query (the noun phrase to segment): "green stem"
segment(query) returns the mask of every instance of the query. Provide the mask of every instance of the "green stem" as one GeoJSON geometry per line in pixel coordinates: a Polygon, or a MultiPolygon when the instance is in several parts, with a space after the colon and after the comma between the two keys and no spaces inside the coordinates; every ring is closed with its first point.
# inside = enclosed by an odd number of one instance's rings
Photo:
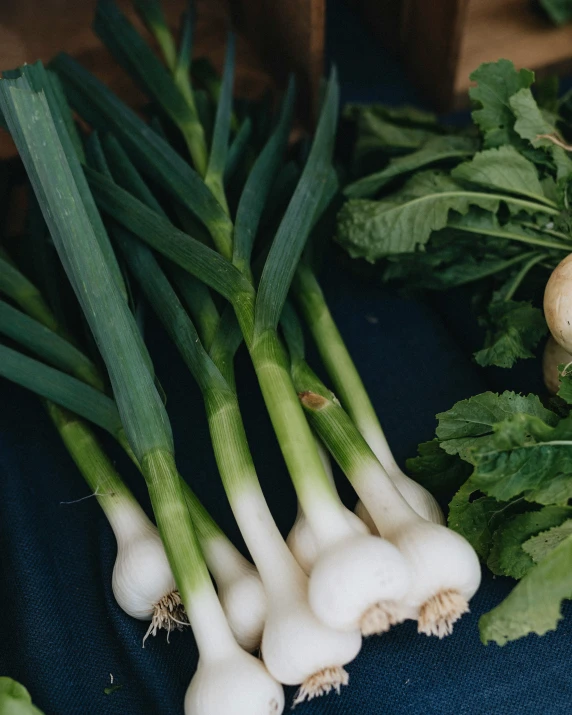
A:
{"type": "Polygon", "coordinates": [[[545,258],[545,254],[537,254],[528,261],[517,274],[505,294],[504,299],[506,301],[510,301],[526,276],[533,267],[539,263],[545,258]]]}
{"type": "Polygon", "coordinates": [[[118,509],[123,510],[129,508],[143,514],[142,510],[132,494],[115,469],[111,461],[104,452],[91,428],[79,417],[52,402],[46,400],[45,404],[49,415],[64,443],[80,472],[91,489],[101,507],[112,525],[115,521],[118,509]]]}
{"type": "Polygon", "coordinates": [[[533,245],[537,245],[546,248],[553,248],[567,252],[570,252],[570,247],[558,242],[538,239],[521,234],[514,233],[509,231],[480,228],[478,227],[470,227],[455,223],[452,227],[466,232],[503,238],[533,245]]]}
{"type": "Polygon", "coordinates": [[[219,471],[226,491],[232,502],[232,497],[237,496],[245,489],[258,488],[258,481],[242,420],[238,401],[235,394],[229,390],[221,390],[216,388],[204,390],[204,398],[211,438],[219,471]]]}
{"type": "Polygon", "coordinates": [[[0,257],[0,291],[10,298],[33,318],[54,332],[62,335],[62,329],[56,318],[43,298],[39,290],[15,267],[4,257],[0,257]]]}
{"type": "Polygon", "coordinates": [[[173,456],[168,450],[156,449],[144,455],[141,464],[141,469],[146,481],[158,527],[181,595],[186,607],[192,600],[193,594],[210,581],[191,519],[184,497],[180,479],[173,456]]]}
{"type": "Polygon", "coordinates": [[[561,239],[565,241],[572,242],[572,236],[566,234],[562,232],[544,227],[539,226],[531,222],[519,221],[520,225],[534,230],[539,232],[548,234],[561,239]]]}
{"type": "Polygon", "coordinates": [[[337,396],[353,420],[359,431],[377,454],[379,452],[385,454],[386,468],[391,473],[397,466],[391,454],[381,425],[363,382],[331,314],[320,286],[311,268],[306,264],[300,263],[293,284],[293,290],[301,311],[313,337],[323,363],[334,387],[337,396]]]}
{"type": "Polygon", "coordinates": [[[275,331],[269,330],[259,335],[249,349],[262,393],[284,458],[300,503],[313,528],[319,529],[323,524],[324,532],[317,537],[328,538],[328,519],[325,514],[329,511],[334,519],[340,508],[339,500],[329,480],[319,456],[314,438],[303,412],[290,373],[290,366],[283,347],[275,331]]]}

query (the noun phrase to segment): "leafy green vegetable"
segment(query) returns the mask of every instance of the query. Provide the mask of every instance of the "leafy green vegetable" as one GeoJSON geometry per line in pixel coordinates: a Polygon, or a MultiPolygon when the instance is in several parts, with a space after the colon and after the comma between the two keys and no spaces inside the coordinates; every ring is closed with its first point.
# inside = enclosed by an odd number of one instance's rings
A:
{"type": "Polygon", "coordinates": [[[346,196],[354,198],[368,197],[373,195],[392,180],[396,178],[431,164],[460,159],[473,153],[478,148],[478,142],[470,137],[451,135],[442,136],[438,135],[429,137],[417,151],[391,159],[388,165],[383,169],[348,185],[344,190],[346,196]]]}
{"type": "Polygon", "coordinates": [[[541,311],[539,283],[572,247],[572,212],[569,207],[568,183],[572,175],[572,160],[568,155],[560,131],[564,129],[561,113],[569,112],[568,100],[557,101],[557,82],[542,83],[538,102],[531,90],[535,74],[525,69],[517,71],[508,59],[482,65],[470,76],[476,85],[469,92],[475,106],[472,116],[477,136],[468,131],[461,133],[405,110],[401,114],[377,107],[368,109],[352,107],[345,113],[356,123],[357,137],[354,150],[357,160],[367,155],[371,173],[346,186],[344,193],[349,199],[339,210],[336,239],[352,257],[384,262],[383,279],[400,282],[407,291],[442,290],[473,282],[480,321],[487,327],[485,346],[474,355],[478,364],[511,367],[517,360],[531,357],[546,329],[541,311]],[[427,168],[438,163],[439,170],[427,168]],[[379,200],[363,200],[374,195],[379,200]]]}
{"type": "Polygon", "coordinates": [[[568,404],[572,404],[572,371],[569,366],[562,365],[559,366],[560,376],[560,387],[557,394],[561,398],[568,404]]]}
{"type": "Polygon", "coordinates": [[[479,448],[485,451],[490,442],[495,439],[493,426],[514,415],[523,414],[537,417],[549,425],[555,425],[558,421],[557,415],[544,408],[536,395],[523,396],[510,391],[506,391],[500,395],[490,392],[486,392],[456,403],[450,410],[437,414],[439,423],[436,432],[442,447],[448,454],[458,454],[467,461],[473,462],[472,450],[479,448]]]}
{"type": "Polygon", "coordinates": [[[481,130],[486,148],[497,147],[514,142],[515,134],[513,129],[515,120],[510,104],[510,97],[522,89],[530,87],[534,80],[534,73],[526,69],[516,70],[512,62],[502,59],[494,63],[486,63],[482,65],[470,75],[471,82],[476,82],[476,86],[469,89],[469,97],[480,106],[472,114],[473,120],[481,130]]]}
{"type": "Polygon", "coordinates": [[[572,507],[547,506],[537,511],[527,512],[513,516],[500,526],[493,535],[492,548],[486,564],[496,573],[520,579],[534,566],[534,561],[529,554],[526,545],[532,542],[537,535],[552,527],[560,525],[572,515],[572,507]]]}
{"type": "Polygon", "coordinates": [[[481,559],[486,561],[489,555],[493,535],[498,524],[509,515],[514,506],[510,504],[503,504],[492,498],[481,496],[475,496],[479,492],[469,479],[459,490],[450,503],[448,526],[462,535],[469,541],[481,559]]]}
{"type": "Polygon", "coordinates": [[[527,500],[545,504],[563,504],[572,496],[572,416],[561,420],[555,426],[551,426],[540,417],[518,412],[494,426],[494,433],[485,443],[477,446],[471,456],[475,463],[475,472],[471,478],[474,485],[488,495],[501,500],[507,500],[523,494],[527,500]]]}
{"type": "Polygon", "coordinates": [[[486,643],[492,640],[501,645],[531,633],[541,635],[556,628],[561,616],[560,608],[562,600],[572,598],[572,536],[569,536],[547,555],[543,560],[530,570],[501,604],[480,618],[479,625],[482,641],[486,643]]]}
{"type": "Polygon", "coordinates": [[[458,489],[462,483],[466,480],[472,471],[470,466],[456,455],[449,454],[442,449],[437,438],[418,445],[418,456],[407,460],[407,471],[412,478],[434,494],[441,493],[450,493],[458,489]]]}
{"type": "MultiPolygon", "coordinates": [[[[534,562],[538,563],[548,554],[562,542],[572,535],[572,519],[568,519],[564,522],[551,528],[544,532],[530,538],[522,547],[525,552],[529,555],[534,562]]],[[[568,515],[572,514],[572,510],[568,509],[568,515]]]]}
{"type": "Polygon", "coordinates": [[[487,318],[483,322],[487,328],[487,334],[485,340],[485,346],[475,354],[475,360],[480,366],[495,365],[509,368],[520,358],[534,358],[532,350],[548,332],[542,311],[527,302],[508,301],[494,302],[489,305],[487,318]]]}
{"type": "Polygon", "coordinates": [[[516,118],[514,129],[522,138],[528,140],[533,147],[542,147],[551,154],[556,166],[558,179],[568,179],[572,171],[572,162],[567,155],[564,149],[556,144],[549,137],[559,139],[559,135],[553,123],[547,119],[537,104],[530,89],[522,89],[510,98],[510,105],[516,118]]]}
{"type": "Polygon", "coordinates": [[[418,457],[407,462],[412,474],[437,494],[465,479],[450,503],[448,525],[470,542],[480,557],[494,573],[522,580],[503,602],[479,620],[482,642],[493,640],[501,645],[532,632],[542,634],[556,627],[560,614],[560,603],[565,598],[572,598],[572,506],[568,504],[572,496],[572,417],[567,409],[562,416],[544,407],[537,396],[506,392],[500,395],[487,392],[456,403],[449,411],[438,414],[437,440],[420,444],[418,457]],[[441,460],[439,452],[446,452],[450,461],[441,460]]]}
{"type": "Polygon", "coordinates": [[[470,160],[458,166],[451,171],[451,175],[454,179],[480,185],[492,190],[501,190],[530,197],[536,200],[545,202],[547,201],[538,177],[538,172],[534,164],[523,156],[513,146],[507,145],[486,150],[478,153],[470,160]]]}
{"type": "Polygon", "coordinates": [[[0,677],[0,715],[42,715],[42,712],[32,704],[32,700],[30,694],[24,686],[9,677],[0,677]]]}
{"type": "Polygon", "coordinates": [[[391,254],[413,251],[418,246],[427,242],[432,232],[446,227],[451,210],[465,215],[473,204],[489,211],[497,211],[499,201],[479,193],[468,191],[444,173],[429,171],[418,174],[408,181],[401,191],[382,201],[350,200],[342,208],[338,217],[337,239],[353,257],[362,257],[371,262],[391,254]]]}

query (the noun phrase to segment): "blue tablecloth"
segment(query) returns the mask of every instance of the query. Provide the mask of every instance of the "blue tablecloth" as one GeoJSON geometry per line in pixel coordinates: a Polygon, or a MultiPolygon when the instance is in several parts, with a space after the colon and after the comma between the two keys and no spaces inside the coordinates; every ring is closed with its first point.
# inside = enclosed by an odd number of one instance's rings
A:
{"type": "MultiPolygon", "coordinates": [[[[4,381],[0,386],[0,673],[25,683],[46,715],[181,715],[183,695],[196,666],[197,654],[191,632],[172,634],[169,645],[161,635],[140,647],[147,626],[124,615],[113,600],[110,583],[115,553],[114,537],[101,511],[84,484],[35,397],[4,381]],[[122,687],[106,695],[111,678],[122,687]]],[[[299,715],[433,715],[490,714],[563,715],[572,711],[572,609],[567,606],[559,630],[542,638],[530,637],[501,648],[479,644],[477,617],[503,599],[515,582],[485,574],[481,588],[452,636],[442,641],[417,635],[413,622],[399,626],[383,637],[367,639],[357,660],[349,666],[350,684],[339,697],[334,695],[297,707],[299,715]]],[[[435,300],[424,304],[400,298],[372,282],[369,286],[344,274],[333,258],[326,272],[326,287],[332,310],[358,364],[399,461],[414,454],[417,443],[433,436],[435,413],[472,394],[488,389],[539,390],[538,365],[531,363],[511,373],[479,370],[469,358],[475,328],[469,329],[462,301],[435,300]]],[[[158,374],[168,396],[168,411],[173,423],[179,467],[237,545],[243,546],[217,477],[198,391],[156,321],[150,316],[147,336],[158,374]]],[[[414,101],[415,97],[396,62],[385,56],[350,12],[339,2],[329,2],[328,53],[339,65],[345,100],[414,101]]],[[[295,499],[264,410],[245,351],[238,356],[240,395],[254,456],[267,498],[284,534],[289,529],[295,513],[295,499]]],[[[109,444],[122,472],[143,504],[147,505],[144,487],[121,453],[109,444]]],[[[338,474],[341,493],[350,505],[354,496],[338,474]]]]}

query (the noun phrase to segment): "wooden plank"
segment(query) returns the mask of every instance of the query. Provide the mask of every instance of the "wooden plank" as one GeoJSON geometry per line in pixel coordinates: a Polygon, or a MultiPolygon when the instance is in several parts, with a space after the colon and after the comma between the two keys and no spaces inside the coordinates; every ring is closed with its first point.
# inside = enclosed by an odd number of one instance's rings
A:
{"type": "MultiPolygon", "coordinates": [[[[144,104],[146,99],[100,42],[91,29],[96,0],[42,0],[40,13],[38,2],[33,0],[0,0],[0,70],[14,68],[26,62],[30,63],[40,59],[47,63],[59,51],[66,51],[94,73],[128,103],[136,107],[144,104]],[[49,22],[49,31],[45,30],[49,22]]],[[[218,69],[222,67],[228,30],[230,25],[228,7],[224,0],[197,0],[197,25],[194,55],[208,57],[218,69]]],[[[251,98],[260,95],[273,81],[268,71],[264,68],[258,55],[244,37],[239,37],[237,45],[237,63],[236,94],[251,98]]],[[[170,25],[177,28],[180,16],[186,7],[186,0],[168,0],[163,3],[170,25]]],[[[302,72],[306,61],[311,56],[315,58],[315,48],[303,50],[302,45],[304,41],[301,37],[297,49],[300,55],[296,60],[295,69],[302,72]]],[[[9,136],[0,129],[0,160],[13,155],[15,150],[9,136]]],[[[119,4],[142,32],[146,33],[133,12],[131,0],[117,0],[119,4]]],[[[307,33],[308,41],[312,33],[307,33]]],[[[242,0],[246,3],[254,0],[242,0]]]]}
{"type": "Polygon", "coordinates": [[[462,35],[465,22],[468,0],[403,0],[401,41],[401,55],[410,75],[423,94],[437,109],[444,110],[448,109],[452,100],[462,35]]]}
{"type": "Polygon", "coordinates": [[[315,117],[316,113],[319,85],[323,72],[325,12],[325,0],[230,0],[231,11],[237,26],[245,35],[259,54],[263,62],[270,67],[274,75],[283,85],[289,72],[294,72],[299,80],[303,102],[300,108],[301,114],[307,118],[315,117]]]}
{"type": "Polygon", "coordinates": [[[572,25],[556,28],[532,7],[528,0],[469,0],[454,86],[456,107],[468,106],[469,74],[482,63],[495,61],[501,58],[511,59],[518,68],[526,67],[537,71],[539,75],[557,71],[572,71],[572,25]]]}

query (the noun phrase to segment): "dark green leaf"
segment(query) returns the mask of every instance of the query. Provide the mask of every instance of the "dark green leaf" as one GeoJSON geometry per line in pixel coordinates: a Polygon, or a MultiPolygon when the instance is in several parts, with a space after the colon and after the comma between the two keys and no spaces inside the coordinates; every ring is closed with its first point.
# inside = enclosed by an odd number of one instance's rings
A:
{"type": "Polygon", "coordinates": [[[564,149],[548,139],[545,135],[560,138],[554,125],[539,108],[530,89],[522,89],[510,98],[510,106],[516,118],[514,127],[519,136],[529,141],[533,147],[541,147],[551,155],[556,165],[558,179],[568,179],[572,173],[572,161],[567,155],[564,149]]]}
{"type": "Polygon", "coordinates": [[[103,132],[113,131],[121,141],[124,147],[141,170],[196,215],[208,227],[220,251],[230,256],[232,229],[232,224],[222,208],[198,174],[152,129],[90,73],[66,55],[60,55],[51,63],[63,80],[68,97],[80,114],[93,126],[103,132]]]}
{"type": "Polygon", "coordinates": [[[457,455],[450,455],[442,449],[438,438],[418,445],[418,456],[407,460],[406,465],[407,472],[413,479],[435,495],[449,495],[458,490],[471,474],[472,470],[471,465],[464,461],[457,455]]]}
{"type": "Polygon", "coordinates": [[[561,524],[572,516],[572,508],[553,506],[547,506],[538,511],[527,512],[513,516],[502,524],[494,533],[492,550],[489,556],[488,565],[496,573],[519,579],[523,577],[529,569],[534,566],[534,561],[522,547],[530,538],[550,528],[561,524]]]}
{"type": "Polygon", "coordinates": [[[499,646],[534,632],[540,636],[556,628],[561,617],[560,608],[562,600],[572,598],[572,535],[566,539],[525,575],[521,581],[501,604],[481,617],[479,625],[482,642],[495,641],[499,646]]]}
{"type": "Polygon", "coordinates": [[[512,143],[516,135],[513,129],[515,120],[509,99],[521,89],[530,87],[534,79],[534,73],[524,69],[516,71],[513,63],[508,60],[502,59],[497,62],[483,64],[471,74],[470,79],[477,84],[469,89],[469,94],[472,100],[478,103],[479,108],[473,111],[472,116],[473,120],[479,127],[483,134],[486,147],[497,147],[512,143]]]}
{"type": "Polygon", "coordinates": [[[509,368],[519,359],[535,357],[532,351],[548,331],[542,311],[528,302],[508,300],[492,302],[488,308],[488,315],[483,321],[487,328],[484,348],[475,353],[474,357],[477,363],[482,366],[496,365],[500,367],[509,368]]]}
{"type": "Polygon", "coordinates": [[[504,500],[523,495],[531,502],[564,504],[572,495],[572,418],[561,419],[554,427],[554,415],[550,412],[550,420],[544,421],[541,416],[521,413],[509,417],[494,425],[494,435],[484,443],[479,444],[472,453],[475,463],[475,471],[472,478],[474,484],[488,495],[504,500]]]}
{"type": "Polygon", "coordinates": [[[152,448],[172,450],[172,439],[169,421],[141,351],[141,339],[134,319],[114,280],[95,236],[68,163],[78,157],[67,157],[62,147],[45,98],[31,91],[23,79],[0,81],[0,104],[36,194],[57,249],[106,364],[124,426],[132,449],[139,460],[152,448]]]}
{"type": "Polygon", "coordinates": [[[395,178],[439,162],[461,159],[474,153],[478,147],[477,141],[472,138],[455,135],[437,135],[429,138],[417,151],[391,159],[388,165],[382,170],[361,178],[345,187],[344,194],[352,198],[360,198],[373,196],[384,186],[395,178]]]}
{"type": "Polygon", "coordinates": [[[256,234],[266,202],[282,162],[289,135],[293,113],[295,98],[295,83],[291,77],[283,103],[279,121],[277,126],[259,155],[248,177],[240,198],[235,221],[233,259],[234,264],[243,269],[249,265],[253,245],[256,234]]]}
{"type": "Polygon", "coordinates": [[[332,71],[310,154],[299,181],[273,242],[260,279],[256,303],[255,330],[260,334],[266,330],[277,328],[281,313],[298,263],[313,223],[314,217],[330,175],[333,148],[336,131],[339,96],[339,89],[336,72],[332,71]]]}
{"type": "Polygon", "coordinates": [[[551,426],[557,424],[559,418],[552,412],[544,408],[536,395],[523,396],[510,391],[506,391],[500,395],[492,392],[486,392],[456,403],[450,410],[437,414],[439,424],[436,431],[437,436],[441,441],[441,446],[448,454],[458,454],[467,461],[472,461],[471,450],[482,445],[488,445],[493,437],[493,426],[511,416],[520,413],[538,417],[551,426]]]}
{"type": "Polygon", "coordinates": [[[126,228],[171,260],[190,272],[232,302],[239,293],[252,293],[252,286],[234,266],[216,252],[179,230],[161,215],[150,209],[143,203],[102,175],[90,169],[86,169],[86,174],[95,197],[101,208],[126,228]]]}
{"type": "Polygon", "coordinates": [[[489,189],[505,191],[526,196],[542,202],[548,202],[543,192],[535,165],[523,156],[513,147],[509,145],[478,152],[471,160],[461,164],[452,170],[451,175],[455,180],[481,185],[489,189]]]}
{"type": "Polygon", "coordinates": [[[392,254],[409,252],[426,243],[434,231],[444,228],[448,222],[451,212],[466,214],[473,204],[491,212],[498,210],[498,200],[480,193],[468,191],[444,173],[428,171],[419,173],[409,180],[402,190],[381,201],[351,200],[344,205],[339,213],[336,240],[343,245],[352,257],[362,257],[371,262],[392,254]]]}
{"type": "Polygon", "coordinates": [[[502,503],[491,497],[478,496],[478,490],[470,478],[459,490],[452,500],[449,506],[448,526],[452,529],[466,538],[473,547],[482,561],[486,562],[489,556],[493,534],[499,525],[505,521],[516,507],[510,503],[502,503]]]}
{"type": "Polygon", "coordinates": [[[231,121],[235,58],[235,36],[232,32],[228,38],[221,90],[215,118],[210,154],[205,178],[205,182],[211,189],[220,202],[224,194],[222,186],[223,176],[227,155],[231,121]]]}
{"type": "Polygon", "coordinates": [[[73,377],[13,350],[0,344],[0,376],[5,378],[85,418],[116,436],[122,429],[121,420],[115,402],[98,390],[73,377]]]}
{"type": "Polygon", "coordinates": [[[95,366],[83,353],[50,329],[4,302],[0,300],[0,333],[10,338],[54,366],[76,376],[100,390],[104,390],[104,384],[95,366]]]}

